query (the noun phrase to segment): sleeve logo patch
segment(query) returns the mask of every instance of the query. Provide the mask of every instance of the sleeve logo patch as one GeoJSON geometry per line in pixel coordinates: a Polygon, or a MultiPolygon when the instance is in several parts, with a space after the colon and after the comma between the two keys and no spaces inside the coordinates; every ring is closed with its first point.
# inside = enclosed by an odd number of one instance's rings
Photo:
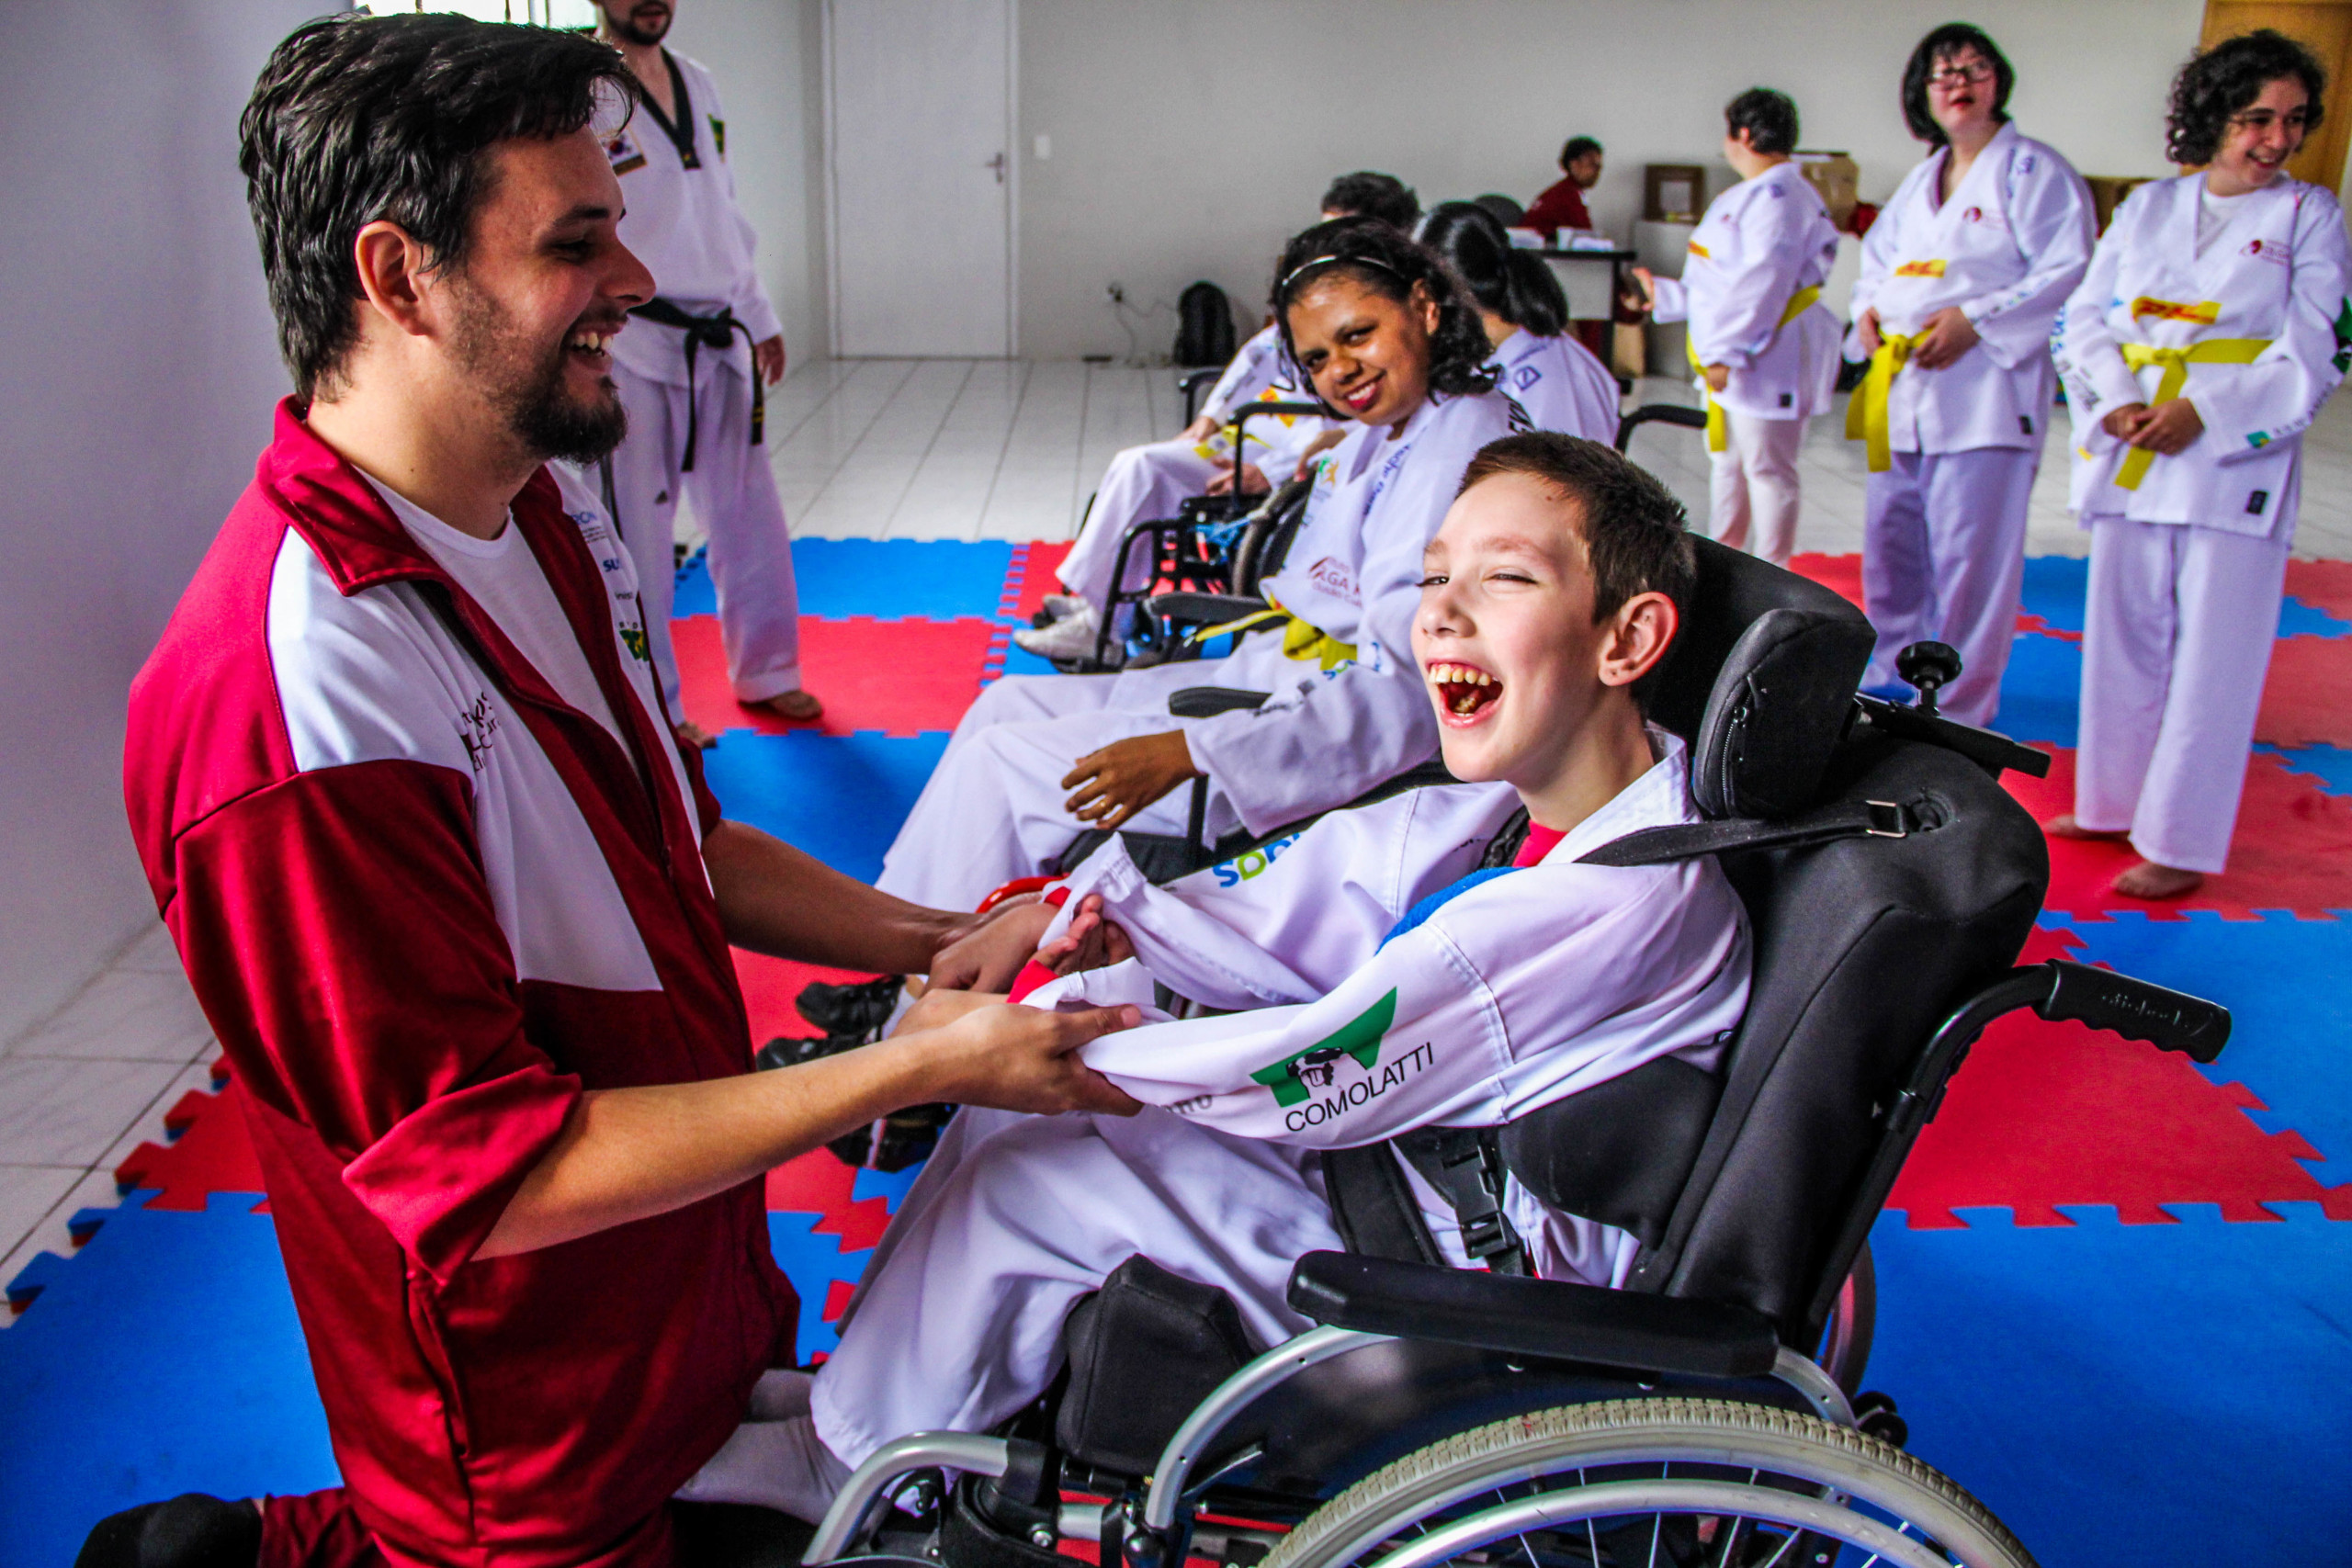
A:
{"type": "Polygon", "coordinates": [[[2267,491],[2257,490],[2251,492],[2245,510],[2247,514],[2259,515],[2265,511],[2268,498],[2267,491]]]}
{"type": "Polygon", "coordinates": [[[1333,1080],[1339,1057],[1351,1055],[1368,1075],[1377,1065],[1384,1035],[1394,1020],[1397,993],[1394,987],[1363,1013],[1313,1046],[1250,1073],[1251,1080],[1270,1088],[1279,1107],[1295,1107],[1308,1100],[1311,1088],[1328,1088],[1333,1080]]]}
{"type": "Polygon", "coordinates": [[[706,116],[711,131],[715,151],[722,160],[726,154],[726,126],[723,120],[716,117],[706,116]]]}
{"type": "Polygon", "coordinates": [[[1280,854],[1297,842],[1302,834],[1293,833],[1265,845],[1262,849],[1250,851],[1230,861],[1218,863],[1211,868],[1220,887],[1231,887],[1262,874],[1280,854]]]}

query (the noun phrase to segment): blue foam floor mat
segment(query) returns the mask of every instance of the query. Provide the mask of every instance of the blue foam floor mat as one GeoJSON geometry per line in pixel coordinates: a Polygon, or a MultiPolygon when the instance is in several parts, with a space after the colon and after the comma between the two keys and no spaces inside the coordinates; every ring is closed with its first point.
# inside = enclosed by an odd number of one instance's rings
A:
{"type": "Polygon", "coordinates": [[[2257,742],[2254,750],[2276,756],[2290,772],[2316,778],[2322,793],[2334,795],[2352,795],[2352,751],[2324,744],[2290,748],[2257,742]]]}
{"type": "Polygon", "coordinates": [[[2229,920],[2209,911],[2187,911],[2177,919],[2156,920],[2136,912],[2117,913],[2103,920],[2078,920],[2052,912],[2041,917],[2045,928],[2063,926],[2083,941],[2073,957],[2220,1002],[2233,1011],[2233,1037],[2219,1061],[2199,1070],[2216,1083],[2242,1082],[2269,1109],[2247,1113],[2267,1132],[2295,1130],[2324,1157],[2309,1168],[2324,1186],[2352,1184],[2352,918],[2309,921],[2275,912],[2256,920],[2229,920]]]}
{"type": "Polygon", "coordinates": [[[70,1259],[41,1255],[28,1269],[44,1288],[20,1322],[0,1334],[0,1425],[8,1450],[0,1466],[0,1562],[14,1568],[68,1568],[91,1525],[109,1512],[192,1490],[235,1497],[264,1492],[297,1495],[340,1483],[270,1217],[251,1213],[254,1196],[215,1195],[205,1213],[147,1213],[137,1194],[111,1212],[88,1245],[70,1259]]]}
{"type": "Polygon", "coordinates": [[[2107,1208],[2069,1208],[2073,1227],[2014,1227],[2006,1210],[1962,1210],[1967,1230],[1907,1231],[1899,1216],[1883,1217],[1872,1234],[1880,1301],[1877,1348],[1865,1382],[1895,1396],[1910,1429],[1910,1450],[1974,1492],[2048,1568],[2118,1568],[2139,1564],[2342,1562],[2352,1517],[2345,1454],[2352,1449],[2352,1225],[2325,1220],[2312,1204],[2277,1204],[2286,1224],[2226,1224],[2207,1205],[2169,1205],[2180,1224],[2121,1226],[2107,1208]]]}
{"type": "Polygon", "coordinates": [[[2016,637],[2003,681],[2001,702],[1992,727],[2017,741],[2070,747],[2076,745],[2081,673],[2081,645],[2045,636],[2026,634],[2016,637]]]}
{"type": "MultiPolygon", "coordinates": [[[[792,549],[800,615],[819,618],[998,618],[1011,569],[1012,545],[1001,541],[976,542],[842,539],[794,540],[792,549]]],[[[705,555],[697,553],[679,573],[673,617],[717,614],[717,602],[705,555]]]]}
{"type": "Polygon", "coordinates": [[[843,738],[800,732],[772,736],[729,729],[703,759],[708,784],[729,815],[775,835],[850,876],[870,884],[880,873],[883,856],[946,746],[944,733],[892,739],[865,731],[843,738]]]}

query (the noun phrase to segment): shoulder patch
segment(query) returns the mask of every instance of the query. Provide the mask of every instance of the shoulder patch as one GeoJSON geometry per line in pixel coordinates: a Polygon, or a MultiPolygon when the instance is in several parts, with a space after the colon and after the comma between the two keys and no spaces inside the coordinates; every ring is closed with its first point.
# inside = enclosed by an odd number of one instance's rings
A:
{"type": "Polygon", "coordinates": [[[605,145],[613,170],[616,175],[623,175],[644,166],[647,161],[645,154],[625,130],[608,139],[605,145]]]}

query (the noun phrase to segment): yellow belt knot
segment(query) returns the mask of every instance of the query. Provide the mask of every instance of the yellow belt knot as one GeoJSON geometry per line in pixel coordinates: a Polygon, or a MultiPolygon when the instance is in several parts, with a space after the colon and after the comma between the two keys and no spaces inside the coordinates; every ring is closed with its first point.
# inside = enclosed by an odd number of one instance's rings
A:
{"type": "MultiPolygon", "coordinates": [[[[2191,364],[2250,364],[2275,341],[2251,338],[2207,339],[2184,347],[2165,347],[2135,343],[2120,344],[2126,366],[2135,372],[2152,365],[2162,366],[2163,373],[2149,406],[2154,409],[2177,397],[2185,384],[2188,367],[2191,364]]],[[[2133,447],[2128,452],[2112,480],[2118,487],[2130,491],[2139,488],[2156,453],[2146,447],[2133,447]]]]}
{"type": "MultiPolygon", "coordinates": [[[[1700,374],[1707,415],[1706,440],[1710,453],[1720,453],[1727,450],[1727,426],[1724,411],[1710,389],[1704,387],[1704,366],[1686,332],[1686,355],[1694,371],[1700,374]]],[[[1776,323],[1775,333],[1819,299],[1821,288],[1818,285],[1801,288],[1794,293],[1776,323]]],[[[1706,253],[1694,245],[1691,250],[1703,256],[1706,253]]]]}
{"type": "Polygon", "coordinates": [[[1882,333],[1880,348],[1871,355],[1866,376],[1849,401],[1846,438],[1865,440],[1868,471],[1885,472],[1891,466],[1888,402],[1893,378],[1906,365],[1921,334],[1909,335],[1882,333]]]}

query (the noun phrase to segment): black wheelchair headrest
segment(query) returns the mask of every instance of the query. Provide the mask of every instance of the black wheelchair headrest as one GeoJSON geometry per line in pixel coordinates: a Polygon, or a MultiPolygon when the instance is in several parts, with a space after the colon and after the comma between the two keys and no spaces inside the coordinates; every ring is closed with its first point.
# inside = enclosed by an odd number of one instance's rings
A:
{"type": "Polygon", "coordinates": [[[1832,751],[1845,732],[1875,637],[1862,613],[1831,590],[1743,552],[1695,536],[1698,557],[1697,589],[1649,697],[1650,718],[1680,736],[1690,748],[1690,778],[1695,803],[1709,818],[1787,816],[1812,805],[1832,751]]]}

